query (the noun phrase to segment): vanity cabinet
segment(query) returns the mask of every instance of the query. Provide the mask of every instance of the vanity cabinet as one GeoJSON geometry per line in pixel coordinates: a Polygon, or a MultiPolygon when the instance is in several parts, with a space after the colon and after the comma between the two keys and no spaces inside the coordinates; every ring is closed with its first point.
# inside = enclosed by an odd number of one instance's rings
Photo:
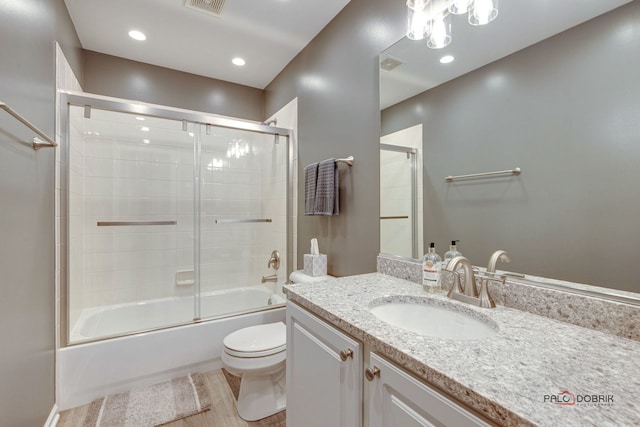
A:
{"type": "Polygon", "coordinates": [[[491,425],[433,388],[428,386],[374,352],[366,352],[362,344],[288,300],[287,305],[287,415],[286,423],[288,427],[324,427],[328,426],[357,427],[363,426],[372,427],[455,426],[459,427],[491,425]]]}
{"type": "Polygon", "coordinates": [[[286,425],[290,427],[357,427],[362,426],[362,413],[361,409],[363,368],[362,344],[346,335],[298,306],[287,302],[287,345],[286,364],[287,402],[286,425]]]}
{"type": "Polygon", "coordinates": [[[375,353],[371,353],[366,375],[368,384],[368,413],[369,427],[390,427],[449,426],[463,427],[474,426],[486,426],[490,425],[434,389],[419,381],[396,366],[375,353]]]}

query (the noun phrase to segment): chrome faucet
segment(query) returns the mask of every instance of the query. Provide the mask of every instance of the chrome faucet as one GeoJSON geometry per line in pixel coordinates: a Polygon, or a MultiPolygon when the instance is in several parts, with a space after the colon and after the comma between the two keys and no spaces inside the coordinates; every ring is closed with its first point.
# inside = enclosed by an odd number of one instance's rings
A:
{"type": "Polygon", "coordinates": [[[278,251],[277,250],[273,250],[270,257],[268,261],[267,267],[270,268],[279,269],[280,265],[280,256],[278,251]]]}
{"type": "Polygon", "coordinates": [[[461,256],[456,257],[450,260],[445,269],[454,275],[454,282],[448,294],[448,297],[454,299],[481,307],[486,308],[494,308],[495,304],[489,293],[488,286],[488,282],[495,281],[505,282],[505,276],[495,276],[495,265],[498,260],[508,262],[509,258],[505,251],[497,251],[492,256],[486,273],[477,272],[477,276],[481,279],[481,283],[479,292],[476,286],[476,272],[468,259],[461,256]],[[457,271],[458,266],[462,266],[464,273],[464,283],[460,283],[460,275],[457,271]]]}
{"type": "Polygon", "coordinates": [[[277,282],[277,274],[273,274],[275,275],[266,276],[262,276],[261,283],[263,284],[267,282],[277,282]]]}

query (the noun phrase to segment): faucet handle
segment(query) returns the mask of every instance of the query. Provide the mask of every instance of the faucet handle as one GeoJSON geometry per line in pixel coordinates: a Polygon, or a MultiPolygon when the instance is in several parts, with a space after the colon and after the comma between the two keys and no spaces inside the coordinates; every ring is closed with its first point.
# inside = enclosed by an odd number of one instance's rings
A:
{"type": "Polygon", "coordinates": [[[503,274],[499,274],[495,272],[485,271],[480,270],[476,273],[476,277],[482,279],[482,282],[486,282],[491,281],[500,283],[505,284],[507,276],[507,275],[503,274]]]}
{"type": "Polygon", "coordinates": [[[506,280],[506,275],[493,272],[484,271],[479,273],[478,276],[481,280],[480,281],[480,289],[478,297],[479,301],[478,303],[479,307],[488,308],[495,308],[495,303],[492,298],[489,292],[488,285],[489,282],[493,282],[505,284],[506,280]]]}

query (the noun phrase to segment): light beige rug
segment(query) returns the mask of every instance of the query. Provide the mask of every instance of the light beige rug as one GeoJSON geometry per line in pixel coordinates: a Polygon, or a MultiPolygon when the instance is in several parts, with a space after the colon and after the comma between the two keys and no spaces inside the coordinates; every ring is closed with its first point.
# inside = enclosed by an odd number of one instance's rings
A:
{"type": "Polygon", "coordinates": [[[196,373],[173,380],[138,389],[134,389],[129,392],[109,396],[93,401],[90,405],[82,425],[86,427],[152,427],[160,425],[211,409],[211,402],[204,381],[205,375],[196,373]]]}

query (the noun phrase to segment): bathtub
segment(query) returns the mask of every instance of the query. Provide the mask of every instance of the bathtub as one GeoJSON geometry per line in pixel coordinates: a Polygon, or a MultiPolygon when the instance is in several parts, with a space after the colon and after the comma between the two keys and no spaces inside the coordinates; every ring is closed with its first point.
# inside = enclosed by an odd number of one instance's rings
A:
{"type": "MultiPolygon", "coordinates": [[[[285,320],[284,304],[271,305],[264,309],[270,299],[277,304],[284,301],[278,296],[274,296],[265,286],[253,286],[231,290],[206,293],[201,296],[203,316],[211,316],[217,308],[216,319],[158,330],[69,346],[59,350],[57,357],[57,404],[61,411],[88,403],[97,398],[185,375],[192,372],[204,372],[222,367],[220,356],[223,349],[222,339],[228,334],[243,327],[285,320]]],[[[153,300],[145,302],[93,308],[83,311],[71,332],[72,341],[82,341],[119,334],[125,331],[149,329],[157,325],[184,322],[193,317],[193,298],[178,297],[153,300]]]]}
{"type": "MultiPolygon", "coordinates": [[[[173,297],[139,302],[88,308],[82,311],[70,333],[70,343],[74,344],[141,331],[147,331],[164,327],[192,323],[194,315],[194,297],[173,297]]],[[[272,305],[271,299],[278,300],[267,287],[259,285],[219,291],[201,293],[201,312],[203,318],[231,316],[235,314],[262,309],[266,306],[272,305]]],[[[282,298],[278,302],[285,302],[282,298]]]]}

